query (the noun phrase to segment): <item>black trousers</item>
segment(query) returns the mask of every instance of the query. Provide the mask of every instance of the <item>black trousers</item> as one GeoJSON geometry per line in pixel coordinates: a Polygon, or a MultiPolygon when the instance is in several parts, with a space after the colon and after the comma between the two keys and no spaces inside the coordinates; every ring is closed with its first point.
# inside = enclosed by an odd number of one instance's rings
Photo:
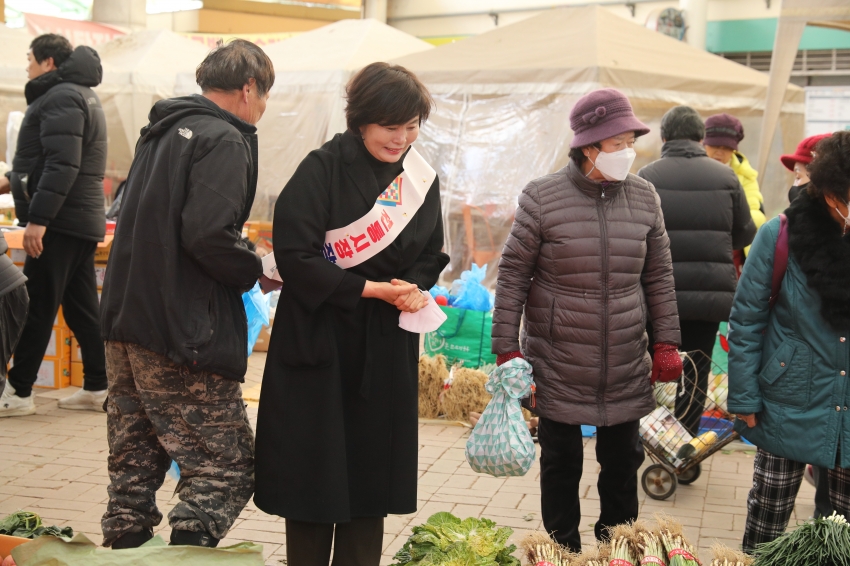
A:
{"type": "MultiPolygon", "coordinates": [[[[684,376],[678,387],[675,408],[675,416],[693,436],[697,436],[699,429],[700,419],[705,409],[706,396],[708,385],[708,377],[711,367],[711,357],[717,337],[720,322],[692,320],[680,320],[682,344],[679,350],[690,353],[690,358],[684,359],[684,376]]],[[[653,335],[651,323],[647,329],[649,337],[649,350],[653,354],[653,335]]]]}
{"type": "Polygon", "coordinates": [[[350,523],[330,524],[310,523],[286,519],[287,564],[291,566],[328,566],[331,556],[331,548],[333,544],[333,559],[332,566],[379,566],[383,543],[384,517],[376,518],[355,518],[350,523]]]}
{"type": "Polygon", "coordinates": [[[17,345],[23,329],[27,316],[29,301],[26,287],[22,285],[0,297],[0,358],[0,396],[5,388],[6,376],[6,367],[17,345]]]}
{"type": "Polygon", "coordinates": [[[14,353],[14,365],[9,372],[9,381],[19,397],[28,397],[37,378],[37,374],[48,345],[59,306],[63,307],[64,317],[79,343],[84,366],[84,389],[94,391],[106,390],[107,386],[104,347],[100,334],[99,307],[94,266],[95,242],[53,232],[48,228],[43,238],[44,250],[39,258],[27,257],[23,272],[28,278],[26,285],[30,300],[30,308],[21,338],[14,353]]]}
{"type": "MultiPolygon", "coordinates": [[[[581,551],[581,538],[579,532],[581,520],[579,489],[584,453],[580,426],[564,424],[540,417],[538,436],[541,449],[541,503],[544,528],[561,544],[576,552],[581,551]]],[[[639,440],[638,421],[631,421],[622,424],[597,428],[596,455],[601,468],[598,478],[597,487],[600,499],[600,516],[595,525],[595,537],[600,540],[606,536],[606,528],[633,521],[638,517],[638,485],[637,472],[644,460],[644,452],[639,440]]]]}

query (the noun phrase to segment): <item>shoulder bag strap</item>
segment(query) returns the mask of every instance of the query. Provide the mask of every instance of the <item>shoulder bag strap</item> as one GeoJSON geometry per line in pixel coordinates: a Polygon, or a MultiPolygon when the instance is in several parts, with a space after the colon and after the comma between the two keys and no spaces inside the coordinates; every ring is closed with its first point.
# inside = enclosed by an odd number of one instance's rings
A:
{"type": "Polygon", "coordinates": [[[769,301],[769,309],[773,308],[778,298],[782,284],[787,268],[789,256],[787,217],[783,214],[779,214],[780,226],[775,248],[771,290],[771,295],[769,301]]]}

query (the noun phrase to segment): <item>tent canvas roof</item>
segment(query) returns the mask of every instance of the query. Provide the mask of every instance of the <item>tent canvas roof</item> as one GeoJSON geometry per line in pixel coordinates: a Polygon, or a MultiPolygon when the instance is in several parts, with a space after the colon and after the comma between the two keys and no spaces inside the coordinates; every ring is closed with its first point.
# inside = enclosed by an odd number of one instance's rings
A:
{"type": "MultiPolygon", "coordinates": [[[[520,22],[426,52],[410,55],[393,61],[414,70],[429,86],[440,83],[479,84],[555,83],[559,84],[592,82],[617,87],[659,89],[731,96],[762,96],[769,80],[765,74],[693,47],[629,21],[599,6],[551,9],[520,22]]],[[[802,89],[790,87],[801,97],[802,89]]]]}
{"type": "Polygon", "coordinates": [[[210,50],[204,45],[166,30],[147,30],[122,36],[96,47],[101,58],[104,69],[104,87],[116,83],[132,82],[137,88],[146,87],[155,92],[160,91],[172,97],[177,74],[189,72],[194,73],[195,68],[201,63],[210,50]],[[129,75],[132,79],[121,80],[129,75]]]}
{"type": "Polygon", "coordinates": [[[287,40],[270,45],[265,50],[274,63],[276,72],[297,71],[346,70],[355,71],[372,62],[385,60],[431,49],[432,45],[408,34],[372,19],[364,20],[342,20],[313,30],[287,40]]]}

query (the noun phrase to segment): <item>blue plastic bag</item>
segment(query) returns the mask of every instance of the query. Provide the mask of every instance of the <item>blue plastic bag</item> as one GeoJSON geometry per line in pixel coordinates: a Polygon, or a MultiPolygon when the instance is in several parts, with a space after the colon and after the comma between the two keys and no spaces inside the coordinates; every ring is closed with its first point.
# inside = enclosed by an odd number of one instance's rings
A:
{"type": "Polygon", "coordinates": [[[270,295],[263,294],[258,281],[250,291],[244,293],[242,297],[248,324],[248,355],[250,356],[252,352],[263,326],[268,326],[270,322],[269,316],[270,306],[270,295]]]}
{"type": "Polygon", "coordinates": [[[471,270],[465,271],[461,274],[461,279],[453,282],[452,289],[452,293],[457,298],[449,304],[454,307],[478,311],[489,312],[493,307],[493,298],[491,294],[481,283],[486,275],[487,266],[479,267],[473,263],[471,270]]]}

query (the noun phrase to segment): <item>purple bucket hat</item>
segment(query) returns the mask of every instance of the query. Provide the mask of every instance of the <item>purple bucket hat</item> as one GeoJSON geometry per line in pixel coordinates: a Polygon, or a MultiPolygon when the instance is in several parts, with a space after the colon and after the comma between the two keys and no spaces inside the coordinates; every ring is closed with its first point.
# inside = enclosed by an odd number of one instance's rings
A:
{"type": "Polygon", "coordinates": [[[635,117],[632,107],[627,97],[621,92],[615,89],[607,88],[592,92],[579,99],[570,113],[570,125],[575,135],[570,145],[571,148],[587,146],[630,131],[634,131],[637,137],[647,134],[651,129],[635,117]]]}
{"type": "Polygon", "coordinates": [[[739,142],[744,138],[744,133],[742,123],[735,117],[725,113],[721,113],[707,118],[705,122],[706,131],[703,143],[710,146],[727,147],[737,151],[739,142]]]}

